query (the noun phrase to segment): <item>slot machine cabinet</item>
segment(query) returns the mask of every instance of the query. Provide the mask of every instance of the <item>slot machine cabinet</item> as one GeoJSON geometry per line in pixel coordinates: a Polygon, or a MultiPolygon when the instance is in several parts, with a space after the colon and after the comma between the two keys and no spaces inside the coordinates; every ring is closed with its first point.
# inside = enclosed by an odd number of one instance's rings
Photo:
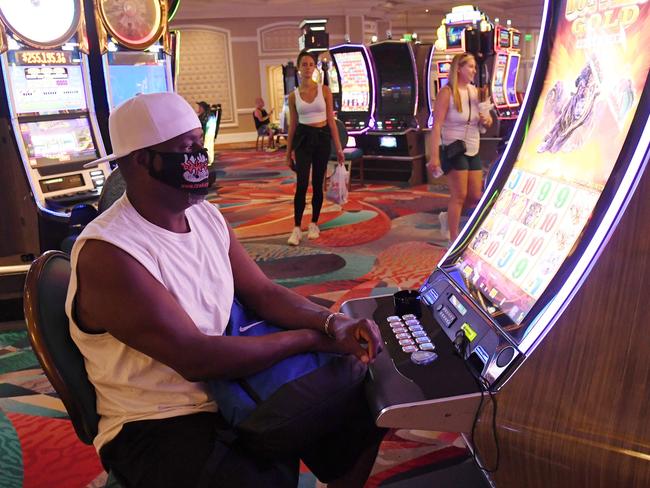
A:
{"type": "Polygon", "coordinates": [[[497,24],[491,32],[493,37],[493,52],[492,59],[487,62],[490,80],[490,90],[498,119],[512,121],[516,120],[519,114],[519,104],[516,93],[516,84],[520,58],[519,49],[521,36],[519,31],[497,24]],[[517,48],[513,49],[513,38],[517,43],[517,48]]]}
{"type": "Polygon", "coordinates": [[[94,203],[111,168],[106,164],[91,169],[83,168],[84,163],[106,155],[95,115],[87,58],[88,49],[83,6],[78,0],[56,3],[51,2],[37,3],[0,2],[0,24],[3,39],[0,58],[2,78],[2,118],[0,122],[0,141],[3,157],[0,173],[6,189],[0,192],[4,216],[2,220],[3,239],[0,248],[1,261],[10,263],[14,261],[23,266],[46,249],[58,249],[67,232],[71,208],[78,203],[94,203]]]}
{"type": "Polygon", "coordinates": [[[418,126],[422,130],[430,129],[433,124],[433,119],[430,88],[431,86],[431,68],[434,46],[428,43],[414,42],[413,47],[416,64],[418,80],[418,100],[416,112],[416,118],[418,122],[418,126]]]}
{"type": "Polygon", "coordinates": [[[572,23],[589,21],[590,12],[575,10],[571,1],[546,2],[535,71],[511,140],[481,201],[457,239],[419,290],[421,318],[406,316],[396,310],[391,296],[348,301],[341,309],[357,316],[373,317],[380,326],[386,347],[372,367],[369,400],[379,425],[387,427],[450,430],[476,434],[465,438],[484,468],[496,471],[490,475],[497,486],[647,486],[650,482],[650,433],[645,413],[649,391],[646,322],[650,307],[646,298],[649,272],[650,160],[650,54],[641,47],[650,28],[650,4],[637,4],[635,20],[624,27],[624,35],[614,38],[604,25],[589,42],[572,23]],[[493,437],[493,428],[498,434],[498,447],[493,437]]]}
{"type": "Polygon", "coordinates": [[[127,99],[139,93],[151,93],[175,90],[175,79],[179,67],[180,31],[169,31],[169,23],[178,10],[181,1],[153,0],[142,1],[140,7],[134,10],[124,9],[124,2],[117,0],[84,0],[87,16],[86,22],[90,49],[89,60],[95,107],[101,131],[109,153],[111,149],[108,127],[108,118],[112,109],[127,99]]]}
{"type": "Polygon", "coordinates": [[[430,44],[423,47],[420,55],[416,55],[420,48],[414,48],[414,43],[400,41],[388,40],[372,44],[369,48],[374,65],[376,77],[376,126],[357,139],[357,143],[364,151],[364,180],[407,182],[412,185],[422,184],[426,178],[424,167],[425,161],[424,135],[422,129],[427,127],[429,117],[426,113],[430,108],[429,102],[419,95],[421,83],[427,83],[430,79],[421,80],[418,75],[425,70],[418,67],[418,60],[430,62],[430,44]],[[419,114],[425,126],[420,127],[419,114]],[[425,109],[420,109],[420,104],[424,104],[425,109]]]}

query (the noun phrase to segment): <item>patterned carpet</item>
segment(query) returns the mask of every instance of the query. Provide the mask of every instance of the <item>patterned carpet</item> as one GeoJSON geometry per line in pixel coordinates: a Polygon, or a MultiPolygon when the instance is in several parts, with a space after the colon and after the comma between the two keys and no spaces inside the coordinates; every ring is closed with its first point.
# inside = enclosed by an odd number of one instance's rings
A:
{"type": "MultiPolygon", "coordinates": [[[[283,153],[263,153],[250,150],[232,150],[220,153],[216,163],[218,170],[218,192],[210,198],[217,203],[250,254],[270,277],[303,295],[334,310],[348,299],[391,293],[400,288],[418,288],[445,251],[434,243],[440,241],[439,224],[436,214],[447,205],[445,188],[401,187],[385,184],[361,184],[353,182],[348,202],[343,207],[326,202],[320,218],[321,237],[311,241],[304,239],[299,247],[288,246],[285,242],[292,228],[294,174],[285,166],[283,153]]],[[[67,488],[104,486],[105,477],[93,448],[82,444],[77,439],[63,407],[32,354],[24,327],[4,324],[0,333],[0,488],[67,488]]],[[[463,443],[456,434],[405,430],[390,431],[383,444],[367,487],[409,486],[421,476],[446,464],[459,462],[467,455],[463,443]]],[[[317,484],[314,476],[303,469],[300,487],[311,488],[317,484]]],[[[311,217],[309,204],[302,224],[305,228],[311,217]]]]}

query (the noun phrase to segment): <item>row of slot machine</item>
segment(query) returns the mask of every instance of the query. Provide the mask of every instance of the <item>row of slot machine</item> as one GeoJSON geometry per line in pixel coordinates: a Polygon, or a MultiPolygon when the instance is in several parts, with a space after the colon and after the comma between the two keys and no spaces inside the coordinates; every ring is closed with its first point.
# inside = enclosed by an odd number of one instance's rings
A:
{"type": "Polygon", "coordinates": [[[476,56],[479,66],[476,85],[488,87],[498,119],[515,121],[519,113],[520,102],[517,95],[517,79],[521,56],[521,33],[513,28],[491,23],[483,12],[472,6],[454,7],[443,20],[436,44],[437,50],[433,44],[400,40],[388,40],[371,44],[367,47],[362,45],[345,44],[330,48],[332,63],[329,79],[338,118],[344,123],[349,134],[355,135],[355,144],[364,151],[364,172],[370,180],[408,181],[411,185],[426,182],[425,163],[425,133],[433,126],[432,93],[446,84],[453,54],[470,51],[476,56]]]}
{"type": "Polygon", "coordinates": [[[354,136],[356,145],[364,151],[364,170],[369,179],[407,181],[412,184],[422,183],[425,179],[424,168],[425,159],[424,132],[431,127],[433,122],[430,92],[430,73],[433,44],[387,40],[369,46],[346,44],[330,48],[332,67],[329,74],[334,106],[337,116],[344,124],[348,133],[354,136]]]}
{"type": "Polygon", "coordinates": [[[436,77],[435,84],[437,91],[447,84],[452,56],[458,53],[471,52],[476,56],[478,64],[477,86],[488,86],[497,117],[502,120],[516,119],[519,113],[520,103],[517,94],[517,81],[521,57],[522,33],[515,28],[498,24],[493,25],[487,21],[485,15],[476,8],[461,11],[464,16],[446,18],[440,33],[440,39],[444,39],[444,58],[436,61],[436,77]],[[481,22],[486,30],[481,32],[481,22]]]}
{"type": "Polygon", "coordinates": [[[569,0],[545,2],[540,41],[528,93],[507,147],[481,200],[465,227],[419,288],[419,305],[405,314],[391,295],[350,300],[340,310],[359,317],[372,317],[379,325],[386,347],[370,367],[369,398],[378,426],[460,432],[496,486],[587,486],[596,478],[602,486],[648,486],[650,479],[646,410],[648,395],[647,289],[650,209],[648,194],[650,186],[650,52],[646,47],[650,33],[650,3],[643,1],[583,6],[569,0]]]}
{"type": "Polygon", "coordinates": [[[178,8],[178,1],[159,0],[142,3],[137,9],[126,8],[122,2],[114,0],[79,0],[28,2],[0,1],[0,62],[2,78],[0,132],[2,158],[0,169],[3,238],[0,244],[0,276],[19,276],[35,256],[48,249],[57,249],[69,231],[71,210],[76,204],[96,202],[112,167],[106,162],[92,168],[84,168],[84,164],[109,153],[108,116],[112,108],[136,94],[173,90],[174,53],[176,38],[168,31],[168,22],[178,8]]]}

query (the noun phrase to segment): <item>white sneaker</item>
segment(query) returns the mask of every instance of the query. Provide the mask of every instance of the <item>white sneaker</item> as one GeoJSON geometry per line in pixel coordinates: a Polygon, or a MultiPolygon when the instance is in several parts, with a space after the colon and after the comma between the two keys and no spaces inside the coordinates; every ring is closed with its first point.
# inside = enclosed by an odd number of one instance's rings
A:
{"type": "Polygon", "coordinates": [[[308,236],[307,234],[308,239],[318,239],[320,234],[320,232],[319,228],[317,224],[313,222],[310,222],[308,229],[308,236]]]}
{"type": "Polygon", "coordinates": [[[287,242],[290,245],[295,246],[299,245],[300,242],[302,237],[302,233],[300,228],[295,226],[287,242]]]}
{"type": "Polygon", "coordinates": [[[440,233],[447,239],[449,239],[448,217],[448,213],[446,212],[440,212],[438,216],[439,217],[440,227],[440,233]]]}

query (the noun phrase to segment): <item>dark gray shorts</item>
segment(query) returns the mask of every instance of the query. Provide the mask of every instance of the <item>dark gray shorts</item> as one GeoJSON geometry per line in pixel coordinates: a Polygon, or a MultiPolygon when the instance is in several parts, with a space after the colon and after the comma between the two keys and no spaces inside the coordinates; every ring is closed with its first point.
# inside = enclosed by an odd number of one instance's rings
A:
{"type": "Polygon", "coordinates": [[[441,153],[441,168],[446,175],[452,170],[460,171],[464,170],[475,171],[482,170],[482,166],[480,158],[478,154],[472,156],[468,156],[464,154],[459,155],[449,160],[441,153]]]}

